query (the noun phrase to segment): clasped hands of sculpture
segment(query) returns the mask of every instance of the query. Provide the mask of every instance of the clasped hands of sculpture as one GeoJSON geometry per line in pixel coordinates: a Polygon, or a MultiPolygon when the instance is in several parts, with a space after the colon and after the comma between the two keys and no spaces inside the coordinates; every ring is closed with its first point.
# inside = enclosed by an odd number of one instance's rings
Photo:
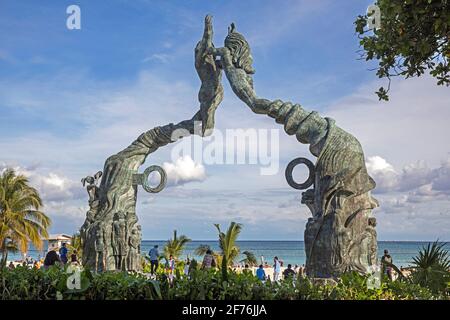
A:
{"type": "Polygon", "coordinates": [[[266,114],[282,125],[288,135],[295,135],[300,143],[309,144],[309,150],[317,159],[315,164],[304,158],[295,159],[288,166],[285,173],[288,184],[297,189],[313,188],[304,192],[301,201],[310,209],[312,216],[308,221],[304,234],[307,275],[315,277],[328,277],[339,276],[343,271],[354,270],[363,273],[377,262],[376,221],[372,216],[372,209],[379,205],[369,192],[376,186],[374,180],[368,175],[361,145],[356,138],[336,125],[333,119],[321,117],[316,111],[307,111],[298,104],[277,100],[271,101],[257,96],[253,87],[252,75],[255,71],[252,66],[253,59],[249,45],[244,36],[237,32],[234,23],[230,26],[222,48],[215,48],[212,42],[213,31],[211,16],[206,16],[203,36],[195,48],[195,67],[201,81],[199,94],[200,110],[189,120],[154,128],[142,134],[129,147],[110,157],[105,162],[101,183],[98,188],[94,178],[90,186],[90,208],[80,232],[83,240],[83,264],[91,267],[98,271],[111,270],[141,270],[140,240],[142,236],[136,213],[137,186],[141,183],[148,192],[159,192],[165,184],[165,174],[162,168],[155,166],[148,168],[142,176],[136,172],[149,155],[162,146],[174,142],[173,133],[178,129],[183,129],[191,134],[209,135],[214,127],[214,113],[223,98],[221,77],[223,69],[234,93],[256,114],[266,114]],[[301,185],[292,180],[292,168],[300,163],[306,164],[310,172],[308,180],[301,185]],[[154,170],[159,171],[162,180],[158,187],[152,189],[147,183],[148,174],[154,170]],[[201,121],[201,131],[195,125],[201,121]]]}

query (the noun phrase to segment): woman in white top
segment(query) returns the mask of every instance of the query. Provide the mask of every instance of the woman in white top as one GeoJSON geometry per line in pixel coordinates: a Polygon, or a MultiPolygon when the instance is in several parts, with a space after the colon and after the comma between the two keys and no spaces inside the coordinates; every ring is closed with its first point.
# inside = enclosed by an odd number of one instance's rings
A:
{"type": "Polygon", "coordinates": [[[273,281],[278,281],[279,276],[281,272],[281,265],[279,260],[277,256],[275,256],[274,259],[274,264],[273,281]]]}

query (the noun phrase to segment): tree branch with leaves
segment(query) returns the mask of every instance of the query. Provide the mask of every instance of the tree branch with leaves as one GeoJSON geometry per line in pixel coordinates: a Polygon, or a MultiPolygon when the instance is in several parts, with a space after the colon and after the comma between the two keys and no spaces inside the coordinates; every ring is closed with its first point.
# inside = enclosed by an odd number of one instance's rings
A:
{"type": "Polygon", "coordinates": [[[391,78],[400,76],[406,78],[419,77],[426,72],[437,79],[437,85],[450,85],[450,1],[446,0],[379,0],[374,3],[380,9],[380,27],[375,29],[368,29],[368,19],[374,19],[374,14],[359,15],[354,23],[362,51],[360,51],[361,59],[370,60],[376,60],[378,64],[376,75],[380,78],[386,78],[388,82],[388,88],[380,87],[376,93],[380,100],[389,100],[388,92],[390,91],[391,78]]]}

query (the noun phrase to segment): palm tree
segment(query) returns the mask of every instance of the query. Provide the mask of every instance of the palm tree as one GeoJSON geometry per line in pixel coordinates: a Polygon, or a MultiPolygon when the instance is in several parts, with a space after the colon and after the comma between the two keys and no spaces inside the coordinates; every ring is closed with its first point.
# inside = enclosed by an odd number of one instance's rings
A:
{"type": "Polygon", "coordinates": [[[184,235],[178,236],[177,237],[177,232],[175,229],[174,232],[173,239],[169,239],[166,243],[166,244],[163,250],[163,254],[167,260],[171,255],[175,258],[177,258],[182,255],[182,253],[184,250],[187,243],[191,241],[192,240],[184,235]]]}
{"type": "Polygon", "coordinates": [[[80,233],[76,233],[72,235],[69,247],[72,251],[77,251],[77,255],[79,260],[81,261],[82,253],[82,247],[83,249],[82,243],[82,239],[80,233]]]}
{"type": "Polygon", "coordinates": [[[209,249],[213,254],[214,255],[215,253],[211,248],[209,245],[201,244],[195,249],[194,254],[198,256],[204,256],[209,249]]]}
{"type": "Polygon", "coordinates": [[[257,261],[256,257],[253,252],[248,251],[244,251],[242,254],[246,257],[240,261],[250,266],[255,266],[257,265],[257,261]]]}
{"type": "Polygon", "coordinates": [[[445,291],[450,280],[450,255],[448,251],[444,249],[445,243],[441,243],[437,242],[427,244],[427,247],[423,247],[419,252],[418,256],[414,257],[412,262],[414,270],[412,274],[413,283],[414,282],[422,286],[430,288],[430,290],[436,293],[445,291]]]}
{"type": "Polygon", "coordinates": [[[236,244],[236,240],[242,229],[242,224],[231,222],[231,223],[226,232],[226,233],[222,232],[219,224],[214,224],[217,229],[219,233],[219,245],[221,249],[222,253],[222,273],[224,280],[227,280],[228,272],[228,267],[234,263],[234,261],[239,254],[240,250],[236,244]]]}
{"type": "Polygon", "coordinates": [[[40,211],[42,205],[42,201],[36,189],[28,185],[29,181],[24,175],[17,175],[13,169],[6,169],[0,176],[0,250],[2,257],[0,264],[0,269],[6,266],[8,251],[12,248],[16,248],[22,252],[26,252],[30,241],[40,251],[43,245],[42,238],[48,237],[47,230],[51,223],[50,218],[40,211]]]}

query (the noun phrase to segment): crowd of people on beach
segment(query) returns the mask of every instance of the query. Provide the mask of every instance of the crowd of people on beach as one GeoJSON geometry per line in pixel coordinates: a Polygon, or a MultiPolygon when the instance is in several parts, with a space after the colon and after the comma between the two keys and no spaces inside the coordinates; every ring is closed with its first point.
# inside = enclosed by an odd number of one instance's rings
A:
{"type": "Polygon", "coordinates": [[[68,255],[69,251],[66,243],[64,242],[57,252],[54,250],[49,250],[46,254],[44,258],[39,257],[36,259],[32,259],[34,258],[25,255],[23,261],[16,262],[10,261],[8,267],[10,269],[14,269],[18,266],[40,269],[41,268],[47,269],[54,265],[65,265],[69,263],[75,265],[79,265],[77,250],[73,250],[70,256],[70,262],[68,255]]]}
{"type": "MultiPolygon", "coordinates": [[[[305,265],[297,265],[293,266],[289,264],[284,268],[284,262],[276,256],[273,259],[273,263],[271,266],[261,255],[261,264],[257,267],[251,267],[247,264],[241,262],[233,266],[233,271],[240,273],[245,273],[252,274],[262,281],[272,281],[276,282],[283,279],[302,277],[306,276],[306,270],[305,265]]],[[[19,266],[38,269],[42,268],[47,269],[54,265],[58,265],[62,266],[68,264],[79,265],[77,250],[72,250],[69,258],[69,250],[64,242],[58,251],[52,250],[48,251],[44,259],[38,256],[37,260],[25,255],[23,260],[14,262],[9,262],[8,268],[13,269],[19,266]]],[[[388,250],[384,250],[384,254],[381,259],[381,264],[382,272],[392,281],[399,277],[398,273],[393,267],[393,259],[388,250]]],[[[158,244],[148,251],[148,257],[150,261],[150,277],[154,277],[159,267],[159,263],[161,256],[158,250],[158,244]]],[[[206,270],[217,267],[217,262],[212,250],[207,250],[202,260],[201,269],[206,270]]],[[[176,266],[176,260],[171,254],[164,267],[168,277],[169,282],[172,283],[174,278],[176,266]]],[[[192,264],[188,257],[184,263],[184,268],[183,273],[185,277],[190,275],[192,264]]],[[[407,268],[400,267],[399,271],[406,277],[410,274],[411,270],[407,268]]]]}
{"type": "MultiPolygon", "coordinates": [[[[264,257],[261,257],[261,263],[258,268],[250,267],[248,264],[240,263],[233,265],[233,271],[240,273],[249,273],[255,275],[260,281],[278,281],[282,278],[286,279],[289,278],[295,279],[299,276],[306,276],[304,264],[300,266],[296,264],[294,267],[290,264],[283,268],[283,262],[276,255],[273,260],[273,265],[271,266],[266,262],[264,261],[264,257]]],[[[160,255],[158,249],[158,245],[155,245],[149,252],[148,254],[150,262],[150,276],[154,277],[159,266],[159,261],[160,255]]],[[[206,270],[217,267],[217,262],[212,250],[207,250],[202,260],[201,269],[206,270]]],[[[165,265],[165,270],[168,275],[169,282],[173,282],[176,262],[174,258],[171,254],[165,265]]],[[[184,268],[183,272],[184,276],[189,276],[191,268],[191,262],[188,257],[184,262],[184,268]]]]}
{"type": "MultiPolygon", "coordinates": [[[[294,280],[300,277],[306,277],[306,269],[305,264],[297,265],[288,264],[287,267],[284,267],[284,262],[276,256],[273,259],[273,263],[271,266],[261,255],[261,264],[257,267],[251,267],[247,264],[241,262],[233,266],[233,271],[240,273],[248,273],[252,274],[262,281],[276,282],[282,279],[292,278],[294,280]]],[[[384,254],[381,258],[380,262],[381,272],[387,276],[392,281],[396,280],[399,276],[398,271],[405,277],[409,276],[411,272],[410,268],[403,268],[403,265],[396,271],[393,267],[393,259],[388,250],[384,250],[384,254]]],[[[158,269],[160,255],[156,244],[149,252],[150,261],[151,265],[150,276],[153,277],[158,269]]],[[[211,250],[207,250],[202,260],[201,269],[211,269],[217,266],[216,258],[211,250]]],[[[166,263],[165,270],[168,275],[169,281],[172,282],[174,275],[176,262],[172,254],[166,263]]],[[[191,269],[191,262],[188,257],[184,262],[184,266],[183,275],[188,276],[191,269]]]]}

